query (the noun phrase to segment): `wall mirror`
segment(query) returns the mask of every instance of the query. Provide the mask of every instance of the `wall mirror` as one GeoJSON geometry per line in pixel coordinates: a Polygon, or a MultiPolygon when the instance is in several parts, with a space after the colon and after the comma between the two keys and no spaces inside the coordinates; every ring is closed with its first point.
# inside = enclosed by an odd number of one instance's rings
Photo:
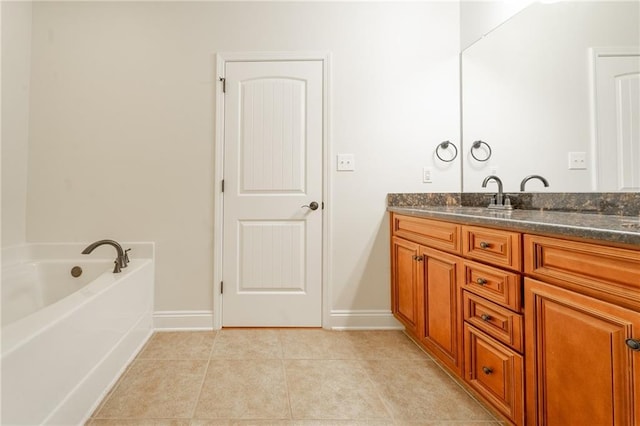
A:
{"type": "Polygon", "coordinates": [[[462,53],[462,130],[463,192],[484,192],[481,183],[486,176],[494,174],[502,179],[505,191],[518,192],[523,177],[533,174],[543,175],[551,185],[545,189],[540,181],[527,183],[527,191],[569,192],[612,191],[640,191],[640,1],[603,1],[585,2],[561,1],[550,3],[533,3],[467,48],[462,53]],[[491,149],[488,160],[489,149],[476,141],[484,141],[491,149]],[[475,142],[477,150],[471,149],[475,142]]]}

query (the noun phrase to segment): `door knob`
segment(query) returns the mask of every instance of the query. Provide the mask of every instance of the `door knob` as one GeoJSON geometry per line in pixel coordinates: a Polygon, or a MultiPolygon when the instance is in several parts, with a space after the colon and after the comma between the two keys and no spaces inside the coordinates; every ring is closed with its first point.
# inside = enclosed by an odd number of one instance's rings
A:
{"type": "Polygon", "coordinates": [[[304,208],[308,208],[313,211],[314,211],[318,209],[319,205],[317,202],[314,201],[309,204],[310,205],[306,205],[300,206],[304,208]]]}

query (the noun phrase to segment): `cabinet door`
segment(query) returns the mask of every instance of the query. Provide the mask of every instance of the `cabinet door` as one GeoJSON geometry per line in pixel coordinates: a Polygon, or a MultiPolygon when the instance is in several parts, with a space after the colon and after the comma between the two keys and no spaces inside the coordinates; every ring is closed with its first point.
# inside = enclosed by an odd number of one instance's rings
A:
{"type": "Polygon", "coordinates": [[[423,291],[424,295],[423,300],[424,320],[420,328],[420,341],[427,347],[445,364],[459,373],[460,365],[460,356],[459,352],[461,335],[458,314],[459,289],[458,282],[461,278],[462,270],[462,260],[458,257],[425,247],[420,247],[420,256],[423,269],[423,291]]]}
{"type": "Polygon", "coordinates": [[[640,352],[631,350],[625,342],[628,338],[640,339],[640,313],[531,279],[525,279],[525,310],[527,393],[527,423],[531,425],[636,425],[640,423],[639,403],[640,397],[640,352]]]}
{"type": "Polygon", "coordinates": [[[416,335],[421,318],[420,305],[419,301],[421,298],[421,283],[422,283],[418,261],[419,245],[393,236],[391,250],[392,292],[391,296],[392,302],[392,311],[396,318],[402,322],[410,333],[416,335]]]}

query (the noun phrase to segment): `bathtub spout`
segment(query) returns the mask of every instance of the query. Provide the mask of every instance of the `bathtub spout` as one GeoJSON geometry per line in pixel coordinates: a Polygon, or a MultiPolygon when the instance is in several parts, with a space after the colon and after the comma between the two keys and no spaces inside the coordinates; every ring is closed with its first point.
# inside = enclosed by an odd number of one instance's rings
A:
{"type": "Polygon", "coordinates": [[[89,254],[96,248],[103,245],[111,245],[116,249],[117,253],[117,257],[114,262],[115,266],[114,267],[113,273],[117,273],[121,272],[121,268],[127,267],[128,260],[128,256],[120,244],[113,240],[100,240],[91,244],[85,248],[82,252],[82,254],[89,254]]]}

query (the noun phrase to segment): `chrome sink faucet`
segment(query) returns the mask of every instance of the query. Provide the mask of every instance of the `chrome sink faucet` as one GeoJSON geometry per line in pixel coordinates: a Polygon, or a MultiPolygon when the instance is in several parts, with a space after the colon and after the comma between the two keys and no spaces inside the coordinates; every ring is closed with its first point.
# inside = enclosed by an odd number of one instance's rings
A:
{"type": "Polygon", "coordinates": [[[489,181],[493,180],[497,183],[498,187],[498,192],[495,197],[495,203],[492,202],[487,208],[493,209],[512,210],[513,208],[511,205],[509,197],[505,198],[503,190],[503,186],[502,182],[500,178],[494,175],[491,175],[486,177],[482,183],[482,187],[485,189],[489,181]]]}
{"type": "Polygon", "coordinates": [[[521,181],[520,186],[520,191],[523,192],[525,191],[525,183],[532,179],[538,179],[543,183],[545,187],[549,187],[549,183],[548,182],[543,176],[537,175],[530,175],[528,176],[527,176],[521,181]]]}
{"type": "Polygon", "coordinates": [[[93,243],[86,247],[82,252],[82,254],[89,254],[96,248],[103,245],[111,245],[116,249],[117,253],[117,257],[114,262],[115,266],[114,267],[113,273],[117,273],[121,272],[121,268],[127,268],[129,261],[128,254],[127,252],[131,249],[124,250],[120,244],[113,240],[104,239],[106,240],[100,240],[93,243]]]}

